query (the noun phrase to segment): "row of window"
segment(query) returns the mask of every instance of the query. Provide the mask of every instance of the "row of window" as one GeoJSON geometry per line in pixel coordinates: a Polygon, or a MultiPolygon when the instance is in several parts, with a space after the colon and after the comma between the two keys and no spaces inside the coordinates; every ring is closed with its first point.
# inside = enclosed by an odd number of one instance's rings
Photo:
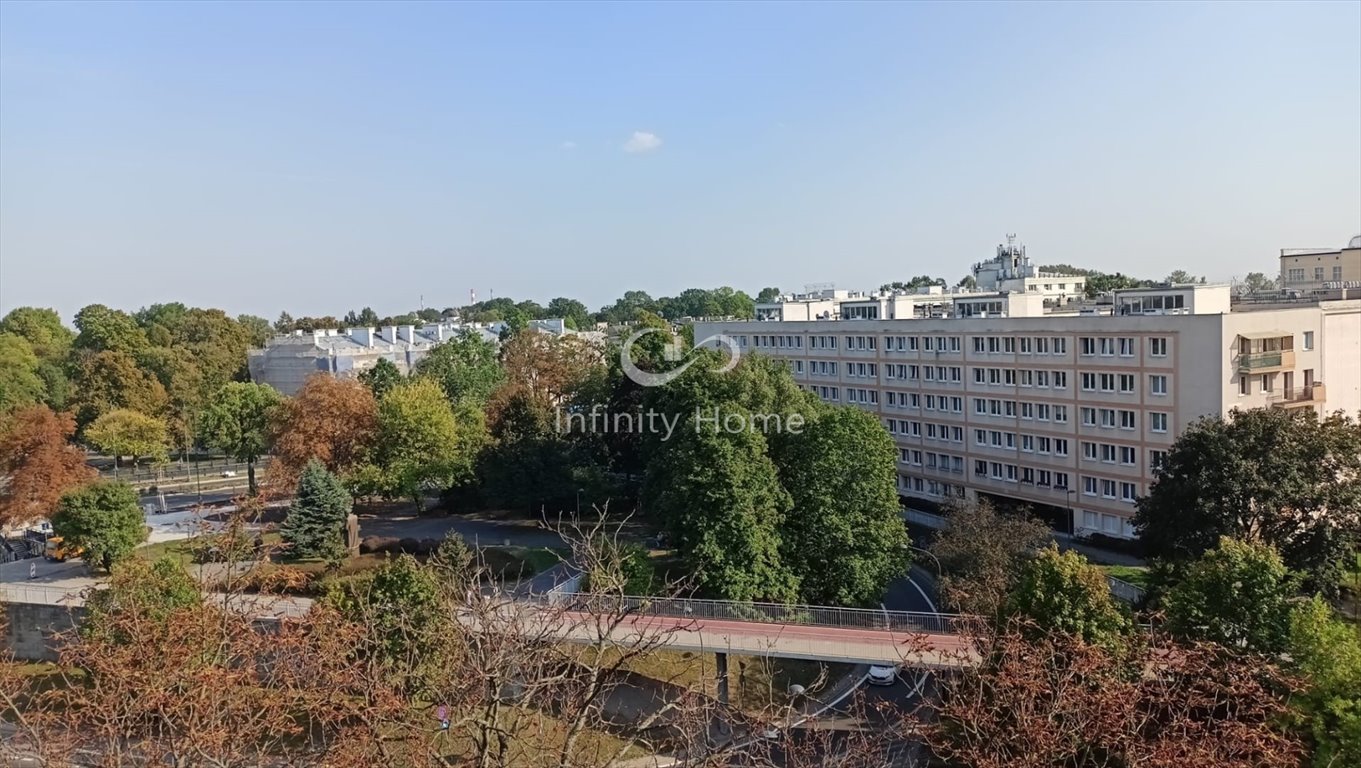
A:
{"type": "Polygon", "coordinates": [[[973,383],[1003,386],[1017,386],[1039,388],[1066,389],[1068,385],[1067,371],[1060,371],[1002,368],[992,368],[972,367],[973,383]]]}
{"type": "Polygon", "coordinates": [[[964,498],[966,494],[965,486],[940,482],[933,479],[918,477],[908,477],[899,475],[899,486],[900,492],[941,497],[951,497],[964,498]]]}
{"type": "MultiPolygon", "coordinates": [[[[980,353],[1063,355],[1067,354],[1067,338],[1060,336],[1049,337],[1041,336],[973,336],[971,340],[973,352],[980,353]]],[[[887,335],[883,337],[884,351],[919,352],[961,352],[960,337],[887,335]]],[[[1135,353],[1135,337],[1085,337],[1078,338],[1080,354],[1084,356],[1133,357],[1135,353]]],[[[803,336],[794,334],[784,335],[760,334],[751,336],[752,346],[759,348],[803,349],[803,336]]],[[[878,336],[848,335],[843,337],[844,349],[873,351],[877,349],[878,336]]],[[[838,337],[834,335],[815,335],[809,337],[809,349],[838,349],[838,337]]],[[[1166,357],[1168,352],[1168,340],[1165,336],[1148,338],[1148,354],[1154,357],[1166,357]]],[[[747,346],[747,336],[742,335],[737,338],[739,346],[747,346]]]]}
{"type": "MultiPolygon", "coordinates": [[[[1134,394],[1136,382],[1135,374],[1125,374],[1086,372],[1080,372],[1081,391],[1093,392],[1134,394]]],[[[1163,374],[1149,374],[1148,379],[1148,390],[1151,395],[1158,396],[1164,396],[1168,394],[1168,376],[1163,374]]]]}
{"type": "Polygon", "coordinates": [[[1010,449],[1019,449],[1024,452],[1065,457],[1069,455],[1069,441],[1065,438],[1055,438],[1039,435],[1020,434],[993,430],[974,429],[974,440],[976,446],[1010,449]]]}
{"type": "Polygon", "coordinates": [[[1068,423],[1068,405],[1059,404],[1022,402],[987,398],[973,398],[973,411],[975,415],[1005,417],[1041,421],[1052,421],[1056,423],[1068,423]]]}
{"type": "Polygon", "coordinates": [[[962,366],[939,366],[908,364],[897,364],[889,363],[884,366],[886,379],[913,381],[923,380],[928,381],[943,381],[960,382],[962,378],[962,366]]]}
{"type": "Polygon", "coordinates": [[[901,393],[889,391],[886,395],[886,407],[933,410],[942,412],[963,413],[963,398],[958,396],[952,396],[912,393],[901,393]]]}
{"type": "MultiPolygon", "coordinates": [[[[1306,278],[1306,272],[1305,268],[1288,268],[1287,282],[1303,282],[1306,278]]],[[[1313,281],[1323,281],[1325,278],[1325,267],[1319,266],[1313,267],[1313,281]]],[[[1343,266],[1332,266],[1331,272],[1333,281],[1341,281],[1343,274],[1343,266]]]]}
{"type": "Polygon", "coordinates": [[[1134,503],[1137,498],[1137,487],[1135,483],[1111,480],[1086,476],[1082,476],[1082,494],[1088,496],[1098,496],[1108,499],[1117,499],[1129,503],[1134,503]]]}
{"type": "Polygon", "coordinates": [[[916,421],[900,419],[884,419],[885,427],[891,435],[915,438],[922,438],[960,444],[964,444],[964,431],[962,427],[947,424],[925,423],[916,421]]]}
{"type": "Polygon", "coordinates": [[[956,474],[963,474],[965,458],[961,456],[906,448],[900,450],[899,460],[902,464],[956,474]]]}
{"type": "Polygon", "coordinates": [[[1069,487],[1069,474],[1065,472],[1039,469],[983,460],[974,460],[974,476],[987,477],[992,479],[1064,490],[1069,487]]]}

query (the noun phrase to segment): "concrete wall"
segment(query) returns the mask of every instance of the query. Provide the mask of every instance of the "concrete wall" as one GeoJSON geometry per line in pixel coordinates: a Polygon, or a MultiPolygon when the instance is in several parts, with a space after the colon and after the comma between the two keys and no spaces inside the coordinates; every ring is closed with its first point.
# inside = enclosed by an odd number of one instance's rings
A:
{"type": "Polygon", "coordinates": [[[57,634],[73,629],[84,616],[85,608],[59,605],[32,603],[1,603],[0,608],[4,612],[5,624],[5,649],[16,659],[24,661],[51,661],[56,659],[58,643],[57,634]]]}

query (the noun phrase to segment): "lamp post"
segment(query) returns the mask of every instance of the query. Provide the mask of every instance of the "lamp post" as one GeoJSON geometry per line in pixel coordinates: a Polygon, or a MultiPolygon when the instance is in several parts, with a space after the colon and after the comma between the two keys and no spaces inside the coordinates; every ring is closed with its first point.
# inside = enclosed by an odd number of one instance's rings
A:
{"type": "Polygon", "coordinates": [[[1073,488],[1065,488],[1065,497],[1067,506],[1068,518],[1068,533],[1070,537],[1075,535],[1075,530],[1074,511],[1072,505],[1072,497],[1075,492],[1073,488]]]}
{"type": "Polygon", "coordinates": [[[932,559],[936,565],[938,574],[942,573],[943,569],[939,560],[935,555],[928,550],[908,544],[908,548],[914,551],[923,553],[932,559]]]}

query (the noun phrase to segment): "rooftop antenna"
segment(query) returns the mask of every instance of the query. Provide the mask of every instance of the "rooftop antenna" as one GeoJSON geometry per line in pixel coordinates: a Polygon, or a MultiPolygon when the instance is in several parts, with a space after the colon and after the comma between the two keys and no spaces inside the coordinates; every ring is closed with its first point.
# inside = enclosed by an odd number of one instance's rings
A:
{"type": "Polygon", "coordinates": [[[469,289],[469,301],[470,305],[477,303],[476,297],[476,293],[475,289],[469,289]]]}

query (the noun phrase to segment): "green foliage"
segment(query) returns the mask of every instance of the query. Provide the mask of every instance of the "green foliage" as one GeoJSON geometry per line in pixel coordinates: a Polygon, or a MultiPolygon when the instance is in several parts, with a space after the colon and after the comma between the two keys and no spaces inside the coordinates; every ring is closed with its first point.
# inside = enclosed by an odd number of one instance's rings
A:
{"type": "Polygon", "coordinates": [[[114,565],[105,588],[91,591],[86,601],[87,616],[79,631],[84,638],[125,645],[132,641],[124,632],[127,623],[118,618],[152,622],[163,626],[175,612],[199,607],[203,601],[201,588],[179,561],[171,557],[164,556],[151,562],[138,558],[129,558],[114,565]]]}
{"type": "Polygon", "coordinates": [[[582,590],[596,593],[635,596],[652,595],[656,585],[656,571],[647,548],[635,542],[626,542],[607,537],[600,537],[590,546],[595,554],[591,568],[586,574],[586,582],[582,590]]]}
{"type": "Polygon", "coordinates": [[[30,342],[16,334],[5,332],[0,334],[0,414],[21,406],[36,404],[46,399],[46,385],[40,373],[40,361],[30,342]]]}
{"type": "Polygon", "coordinates": [[[282,539],[291,546],[292,555],[299,558],[318,558],[331,562],[339,562],[345,555],[345,525],[352,508],[352,498],[339,481],[320,461],[313,459],[305,467],[300,478],[296,495],[281,529],[282,539]]]}
{"type": "Polygon", "coordinates": [[[148,535],[136,492],[125,483],[101,481],[71,491],[63,496],[51,521],[54,534],[62,537],[65,542],[85,549],[85,560],[109,570],[117,562],[128,556],[148,535]]]}
{"type": "Polygon", "coordinates": [[[1293,612],[1290,629],[1290,657],[1305,681],[1305,690],[1297,701],[1304,723],[1314,742],[1313,765],[1317,768],[1361,765],[1361,628],[1334,618],[1328,603],[1316,597],[1293,612]]]}
{"type": "Polygon", "coordinates": [[[765,287],[760,291],[755,299],[755,303],[768,303],[775,302],[781,295],[781,290],[777,287],[765,287]]]}
{"type": "Polygon", "coordinates": [[[439,663],[437,650],[447,633],[441,632],[448,619],[448,612],[443,603],[439,583],[431,569],[423,566],[409,555],[401,555],[373,571],[341,581],[328,582],[323,600],[347,618],[368,627],[366,644],[361,650],[375,656],[391,673],[411,679],[420,675],[425,665],[439,663]]]}
{"type": "Polygon", "coordinates": [[[88,442],[99,450],[114,456],[146,457],[158,462],[166,461],[167,432],[165,423],[160,419],[128,409],[117,409],[102,415],[86,428],[85,437],[88,442]]]}
{"type": "Polygon", "coordinates": [[[262,317],[247,314],[237,315],[236,321],[242,328],[250,347],[255,348],[263,347],[270,338],[276,333],[268,320],[262,317]]]}
{"type": "Polygon", "coordinates": [[[905,573],[910,562],[907,531],[902,521],[896,485],[897,446],[874,416],[853,406],[825,409],[802,429],[778,442],[775,457],[782,483],[793,499],[793,508],[781,529],[781,557],[799,579],[801,600],[808,604],[877,606],[889,582],[905,573]]]}
{"type": "Polygon", "coordinates": [[[78,423],[84,427],[105,413],[122,407],[150,415],[161,415],[167,407],[168,397],[164,387],[154,375],[140,367],[136,358],[124,351],[109,350],[81,356],[75,377],[76,393],[74,404],[78,423]]]}
{"type": "Polygon", "coordinates": [[[584,304],[577,300],[564,297],[551,299],[545,311],[545,315],[550,318],[559,317],[564,319],[568,328],[576,330],[587,330],[593,327],[594,323],[589,312],[584,304]]]}
{"type": "Polygon", "coordinates": [[[103,305],[93,304],[82,308],[75,317],[75,323],[78,333],[73,342],[74,349],[89,352],[102,352],[107,351],[137,353],[149,343],[145,333],[133,317],[122,311],[111,309],[103,305]]]}
{"type": "Polygon", "coordinates": [[[386,358],[380,358],[372,367],[360,372],[358,378],[372,393],[375,399],[379,400],[395,387],[403,381],[404,377],[395,364],[386,358]]]}
{"type": "Polygon", "coordinates": [[[1147,496],[1138,500],[1135,524],[1150,555],[1173,560],[1189,560],[1216,546],[1222,536],[1259,541],[1275,547],[1288,567],[1306,574],[1308,587],[1332,593],[1337,586],[1339,562],[1361,540],[1361,425],[1340,413],[1320,420],[1312,413],[1278,409],[1257,409],[1232,412],[1228,420],[1210,416],[1191,425],[1174,443],[1147,496]]]}
{"type": "Polygon", "coordinates": [[[64,361],[71,347],[75,337],[74,333],[65,327],[56,311],[48,308],[20,307],[10,310],[0,322],[0,333],[14,334],[28,341],[36,355],[43,361],[64,361]]]}
{"type": "Polygon", "coordinates": [[[415,365],[414,376],[428,378],[438,383],[450,403],[457,403],[465,399],[481,404],[485,402],[490,395],[504,380],[504,373],[499,363],[496,346],[470,330],[465,330],[455,337],[436,346],[415,365]]]}
{"type": "Polygon", "coordinates": [[[422,495],[425,491],[446,488],[460,479],[459,470],[467,465],[467,458],[461,455],[455,414],[439,385],[429,378],[414,378],[406,381],[388,393],[379,404],[376,449],[377,465],[382,468],[390,488],[411,498],[419,509],[423,503],[422,495]]]}
{"type": "MultiPolygon", "coordinates": [[[[691,416],[650,462],[644,486],[645,507],[666,524],[704,593],[724,599],[790,601],[797,595],[797,579],[780,557],[779,529],[793,502],[779,483],[775,465],[767,455],[764,436],[747,430],[734,433],[696,427],[691,416]]],[[[729,413],[749,415],[745,410],[729,404],[717,411],[720,417],[729,413]]]]}
{"type": "Polygon", "coordinates": [[[1294,585],[1279,555],[1267,545],[1242,542],[1228,537],[1221,539],[1218,547],[1207,552],[1187,567],[1181,578],[1162,599],[1168,630],[1179,637],[1216,642],[1227,647],[1275,655],[1286,648],[1290,622],[1290,599],[1294,593],[1294,585]]]}
{"type": "Polygon", "coordinates": [[[921,287],[935,286],[946,287],[947,283],[945,279],[941,278],[932,277],[928,275],[920,275],[912,278],[906,282],[896,281],[879,286],[881,291],[898,290],[912,291],[921,287]]]}
{"type": "Polygon", "coordinates": [[[255,491],[254,462],[268,450],[271,420],[284,398],[269,385],[251,383],[233,382],[222,387],[211,396],[199,420],[200,436],[206,443],[226,452],[238,459],[248,463],[249,482],[252,495],[255,491]]]}
{"type": "Polygon", "coordinates": [[[1112,598],[1103,572],[1077,553],[1061,551],[1052,543],[1023,565],[1016,585],[1008,599],[1007,608],[1010,613],[1027,617],[1042,631],[1057,631],[1082,638],[1090,643],[1109,644],[1128,628],[1128,621],[1112,598]]]}
{"type": "Polygon", "coordinates": [[[571,503],[577,488],[575,469],[586,462],[577,452],[576,445],[556,428],[554,411],[545,398],[535,395],[523,388],[517,388],[501,408],[496,428],[491,435],[494,441],[478,459],[478,475],[486,498],[493,504],[510,508],[537,510],[539,505],[550,504],[560,507],[571,503]]]}

